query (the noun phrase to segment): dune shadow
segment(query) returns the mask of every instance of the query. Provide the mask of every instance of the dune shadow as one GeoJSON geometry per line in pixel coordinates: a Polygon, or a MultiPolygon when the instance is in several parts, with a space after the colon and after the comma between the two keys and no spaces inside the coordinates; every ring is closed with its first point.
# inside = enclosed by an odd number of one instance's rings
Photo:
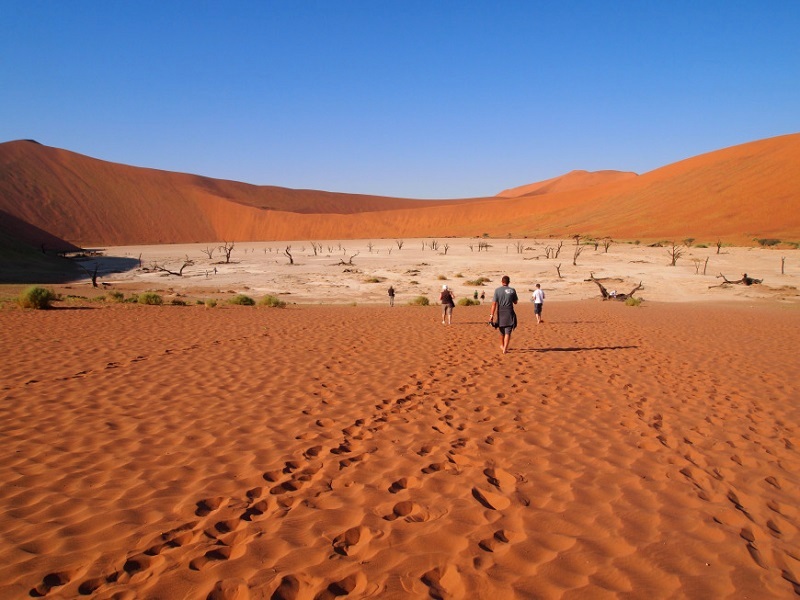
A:
{"type": "Polygon", "coordinates": [[[93,250],[64,255],[63,253],[52,254],[48,251],[40,256],[14,256],[0,264],[0,283],[23,284],[65,284],[85,280],[90,280],[95,273],[98,280],[108,275],[123,273],[139,267],[139,260],[134,258],[102,255],[93,250]]]}

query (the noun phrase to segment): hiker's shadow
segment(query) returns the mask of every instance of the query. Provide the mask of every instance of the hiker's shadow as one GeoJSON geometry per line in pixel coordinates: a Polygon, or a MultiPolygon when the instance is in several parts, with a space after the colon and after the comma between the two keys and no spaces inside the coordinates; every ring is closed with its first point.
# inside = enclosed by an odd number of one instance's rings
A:
{"type": "Polygon", "coordinates": [[[516,349],[516,352],[521,353],[534,353],[557,352],[572,352],[595,351],[612,351],[639,348],[635,345],[626,345],[622,346],[606,346],[584,347],[557,347],[535,348],[524,348],[516,349]]]}

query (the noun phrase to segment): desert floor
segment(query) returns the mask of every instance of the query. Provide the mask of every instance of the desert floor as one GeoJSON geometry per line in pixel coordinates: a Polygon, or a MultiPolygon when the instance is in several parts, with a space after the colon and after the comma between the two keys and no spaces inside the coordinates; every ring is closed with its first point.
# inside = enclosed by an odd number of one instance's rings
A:
{"type": "MultiPolygon", "coordinates": [[[[75,300],[61,302],[51,311],[21,310],[7,302],[0,310],[0,440],[0,598],[364,598],[788,598],[800,593],[800,511],[798,437],[800,306],[794,299],[791,253],[781,279],[779,251],[731,249],[708,263],[733,279],[745,271],[770,285],[709,289],[720,280],[695,274],[693,266],[665,267],[664,249],[620,248],[634,254],[612,260],[587,249],[573,268],[562,250],[564,280],[555,275],[551,260],[514,255],[493,268],[432,252],[408,264],[372,261],[364,251],[353,259],[361,273],[344,273],[332,257],[280,259],[273,243],[273,269],[289,277],[306,270],[332,278],[291,286],[287,278],[265,283],[246,260],[218,268],[219,286],[178,287],[175,281],[205,280],[205,274],[179,278],[144,272],[102,277],[120,289],[149,287],[188,296],[287,292],[285,300],[314,299],[281,309],[227,305],[149,306],[75,300]],[[486,305],[455,308],[453,325],[442,325],[439,306],[408,306],[404,299],[424,293],[434,300],[443,281],[471,296],[465,281],[481,275],[494,280],[506,271],[524,295],[510,353],[501,355],[486,305]],[[584,260],[597,276],[619,276],[622,292],[643,280],[641,307],[600,301],[595,284],[584,282],[584,260]],[[536,325],[526,288],[540,280],[548,293],[544,324],[536,325]],[[384,290],[391,282],[401,294],[395,307],[387,306],[384,290]],[[387,278],[376,285],[361,282],[372,276],[387,278]]],[[[152,260],[160,260],[181,254],[155,248],[152,260]]],[[[93,288],[78,282],[69,288],[90,297],[93,288]]]]}
{"type": "MultiPolygon", "coordinates": [[[[448,284],[459,298],[471,297],[476,288],[468,283],[482,277],[489,280],[482,289],[490,296],[503,274],[508,274],[520,294],[529,299],[529,291],[538,281],[548,293],[548,301],[599,298],[599,288],[587,280],[592,272],[610,290],[629,292],[641,282],[644,288],[637,294],[646,300],[676,302],[768,299],[787,302],[800,302],[800,250],[731,247],[681,248],[683,254],[672,267],[669,248],[620,243],[612,243],[606,252],[603,246],[583,245],[576,260],[573,240],[489,240],[451,238],[436,240],[356,240],[315,242],[316,255],[311,242],[236,243],[228,263],[216,244],[204,244],[105,248],[104,257],[83,262],[89,271],[98,263],[101,281],[122,291],[148,289],[194,296],[223,297],[237,292],[254,296],[275,295],[290,303],[385,303],[389,284],[397,290],[397,302],[406,303],[420,294],[437,303],[441,285],[448,284]],[[760,286],[711,287],[722,283],[721,274],[733,281],[745,274],[764,281],[760,286]],[[171,275],[155,267],[176,272],[188,261],[181,276],[171,275]],[[123,262],[138,267],[115,273],[123,262]],[[482,242],[490,246],[483,251],[478,247],[482,242]],[[552,255],[562,245],[557,258],[552,255]],[[293,263],[285,253],[288,247],[293,263]]],[[[94,292],[85,280],[65,292],[90,295],[94,292]]]]}

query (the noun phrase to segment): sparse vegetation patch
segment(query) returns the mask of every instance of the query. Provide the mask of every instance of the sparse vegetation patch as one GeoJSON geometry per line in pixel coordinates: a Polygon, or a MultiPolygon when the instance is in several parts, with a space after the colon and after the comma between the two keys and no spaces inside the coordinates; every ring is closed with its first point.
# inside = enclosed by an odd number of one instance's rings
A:
{"type": "Polygon", "coordinates": [[[253,306],[256,304],[254,299],[244,294],[238,294],[230,299],[228,303],[235,305],[249,306],[253,306]]]}
{"type": "Polygon", "coordinates": [[[51,308],[51,303],[57,299],[56,295],[52,290],[37,286],[32,286],[22,291],[18,299],[19,305],[23,308],[28,308],[42,310],[51,308]]]}
{"type": "Polygon", "coordinates": [[[259,302],[259,306],[263,306],[273,308],[283,308],[286,306],[286,302],[283,301],[277,297],[272,295],[265,295],[259,302]]]}
{"type": "Polygon", "coordinates": [[[163,298],[159,294],[152,292],[145,292],[145,293],[138,295],[136,300],[139,304],[152,305],[163,305],[163,298]]]}

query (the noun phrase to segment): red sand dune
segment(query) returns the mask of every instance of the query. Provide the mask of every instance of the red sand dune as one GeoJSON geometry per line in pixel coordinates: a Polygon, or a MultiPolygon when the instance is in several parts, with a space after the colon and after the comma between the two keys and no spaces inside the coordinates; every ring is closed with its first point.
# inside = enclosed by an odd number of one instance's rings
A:
{"type": "Polygon", "coordinates": [[[231,240],[384,238],[444,236],[507,235],[534,237],[584,235],[647,240],[694,238],[698,240],[751,243],[754,237],[767,237],[796,241],[800,236],[800,133],[752,142],[695,157],[637,176],[622,172],[576,173],[500,193],[518,196],[440,201],[413,200],[261,186],[115,164],[26,141],[0,143],[0,209],[69,242],[86,246],[231,240]]]}
{"type": "Polygon", "coordinates": [[[505,190],[496,195],[500,197],[512,198],[522,196],[538,195],[582,189],[596,185],[629,179],[637,176],[637,173],[607,170],[592,172],[581,170],[575,170],[564,175],[540,182],[525,185],[505,190]]]}

